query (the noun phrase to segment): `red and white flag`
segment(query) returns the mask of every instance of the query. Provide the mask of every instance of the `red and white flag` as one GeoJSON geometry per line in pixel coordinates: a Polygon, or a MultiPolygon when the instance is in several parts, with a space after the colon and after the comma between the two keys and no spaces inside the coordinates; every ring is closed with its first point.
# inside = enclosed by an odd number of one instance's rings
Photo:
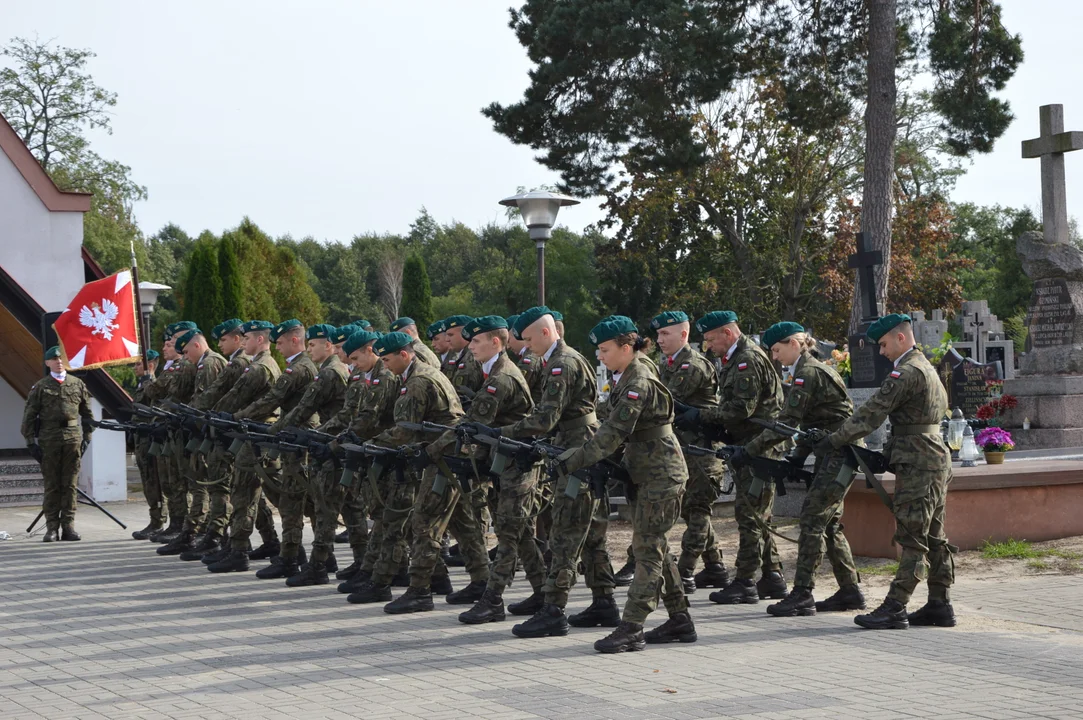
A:
{"type": "Polygon", "coordinates": [[[76,295],[53,325],[58,337],[63,364],[66,368],[76,370],[137,362],[140,356],[137,328],[138,318],[136,295],[131,271],[126,269],[106,278],[86,284],[76,295]]]}

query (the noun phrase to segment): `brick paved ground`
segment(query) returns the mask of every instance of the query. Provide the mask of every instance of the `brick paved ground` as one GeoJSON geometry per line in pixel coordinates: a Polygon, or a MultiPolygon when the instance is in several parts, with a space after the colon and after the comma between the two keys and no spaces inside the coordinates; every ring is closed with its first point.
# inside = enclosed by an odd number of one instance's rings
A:
{"type": "MultiPolygon", "coordinates": [[[[251,575],[211,576],[201,565],[155,556],[152,544],[134,541],[93,509],[80,507],[81,543],[42,544],[39,537],[0,541],[0,718],[381,718],[387,717],[460,718],[712,718],[1077,718],[1083,715],[1083,577],[1040,577],[1008,583],[963,582],[955,595],[961,627],[890,632],[861,631],[846,614],[780,620],[767,617],[763,605],[726,607],[711,604],[702,590],[691,598],[701,640],[689,646],[649,647],[645,652],[614,656],[597,656],[590,645],[602,632],[574,630],[567,638],[521,641],[510,636],[510,622],[470,628],[454,620],[459,609],[442,604],[430,614],[391,617],[376,607],[349,606],[332,586],[289,590],[278,581],[258,581],[251,575]]],[[[27,509],[0,509],[0,530],[23,531],[34,514],[27,509]]],[[[144,507],[124,504],[109,507],[136,528],[145,523],[144,507]]],[[[585,607],[588,593],[579,586],[569,606],[585,607]]],[[[510,599],[522,598],[528,589],[518,582],[509,592],[510,599]]],[[[452,578],[462,585],[461,569],[452,578]]]]}

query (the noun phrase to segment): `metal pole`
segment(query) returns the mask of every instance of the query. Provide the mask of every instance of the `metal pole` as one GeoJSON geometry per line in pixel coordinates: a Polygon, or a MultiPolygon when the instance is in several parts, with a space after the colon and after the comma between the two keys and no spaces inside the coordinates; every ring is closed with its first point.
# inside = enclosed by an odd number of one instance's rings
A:
{"type": "Polygon", "coordinates": [[[147,347],[149,339],[149,318],[143,313],[141,300],[139,292],[139,277],[137,264],[137,260],[134,248],[134,240],[130,240],[131,262],[132,279],[134,296],[138,309],[139,316],[141,321],[139,329],[138,338],[144,373],[149,372],[149,364],[147,351],[147,347]]]}
{"type": "Polygon", "coordinates": [[[545,240],[536,240],[538,275],[538,305],[545,305],[545,240]]]}

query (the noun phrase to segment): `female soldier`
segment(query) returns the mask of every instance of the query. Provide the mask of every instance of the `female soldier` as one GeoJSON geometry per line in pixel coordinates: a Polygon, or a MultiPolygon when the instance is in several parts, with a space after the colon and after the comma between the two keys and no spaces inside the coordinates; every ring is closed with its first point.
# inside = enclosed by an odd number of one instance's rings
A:
{"type": "Polygon", "coordinates": [[[598,347],[601,360],[614,374],[605,420],[595,435],[582,446],[566,451],[558,460],[559,471],[567,475],[611,456],[624,446],[624,461],[636,489],[632,540],[637,567],[619,626],[607,637],[596,642],[594,648],[603,653],[643,650],[646,643],[694,642],[697,638],[676,564],[668,550],[666,535],[680,516],[681,502],[688,476],[685,460],[671,426],[673,419],[673,398],[648,364],[636,354],[650,342],[639,337],[630,318],[615,315],[599,323],[590,333],[590,341],[598,347]],[[666,623],[644,635],[643,622],[657,606],[660,593],[670,617],[666,623]]]}

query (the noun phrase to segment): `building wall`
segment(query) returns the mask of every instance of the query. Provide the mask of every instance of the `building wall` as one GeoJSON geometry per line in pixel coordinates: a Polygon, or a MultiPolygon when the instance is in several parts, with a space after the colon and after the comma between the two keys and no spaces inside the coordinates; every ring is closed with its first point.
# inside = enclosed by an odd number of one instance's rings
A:
{"type": "Polygon", "coordinates": [[[83,215],[78,212],[50,212],[5,154],[0,153],[0,265],[47,311],[61,311],[84,284],[84,273],[81,253],[83,215]]]}
{"type": "Polygon", "coordinates": [[[24,402],[22,398],[4,379],[0,377],[0,449],[17,449],[25,447],[25,441],[20,432],[24,402]]]}

